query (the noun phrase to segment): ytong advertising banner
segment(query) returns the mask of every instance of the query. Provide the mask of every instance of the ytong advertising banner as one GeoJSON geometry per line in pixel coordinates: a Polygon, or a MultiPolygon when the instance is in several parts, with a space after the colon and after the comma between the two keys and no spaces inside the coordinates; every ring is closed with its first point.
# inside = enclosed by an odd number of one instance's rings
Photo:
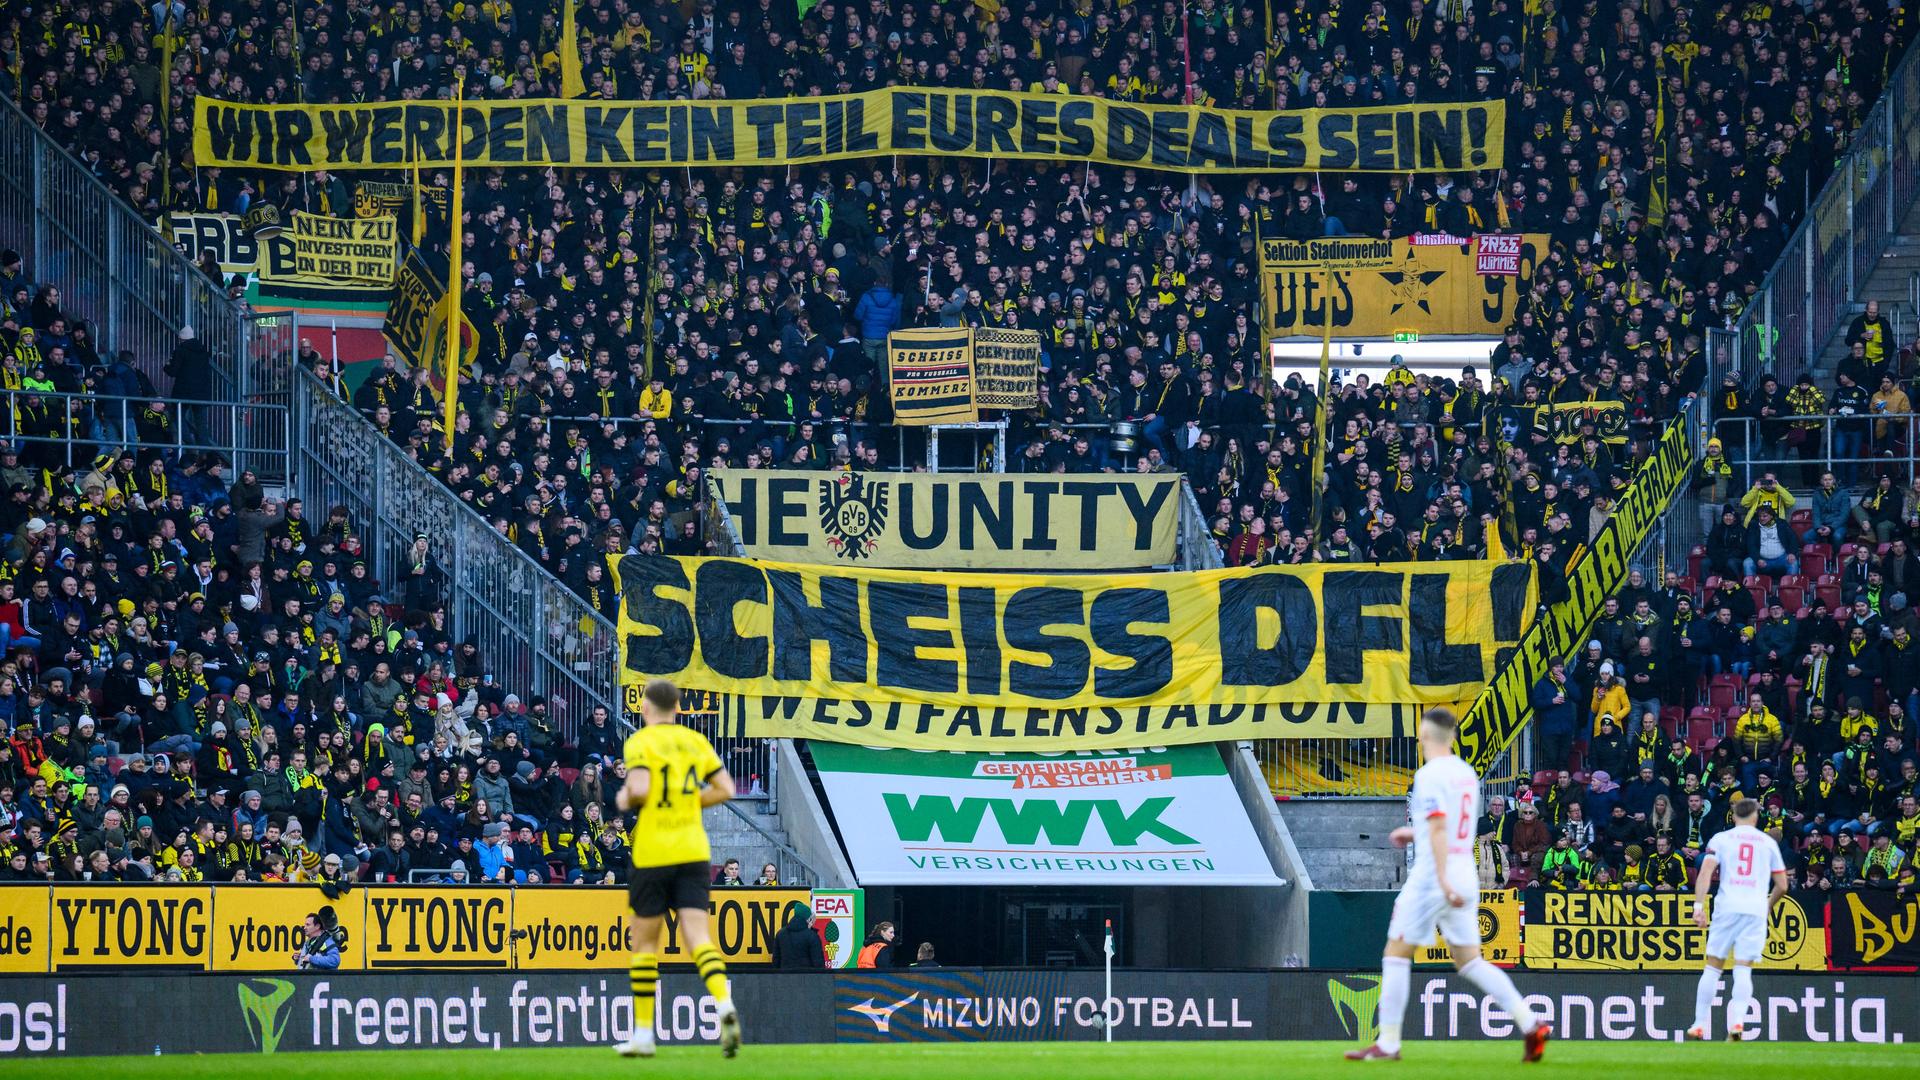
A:
{"type": "Polygon", "coordinates": [[[813,758],[838,821],[862,823],[842,830],[857,876],[865,884],[1111,884],[1272,885],[1278,882],[1215,747],[1187,746],[1105,753],[1065,755],[928,753],[814,743],[813,758]]]}
{"type": "MultiPolygon", "coordinates": [[[[1503,165],[1506,103],[1494,101],[1269,112],[1120,102],[1074,95],[896,87],[860,93],[789,99],[606,102],[558,99],[466,102],[458,111],[462,161],[471,166],[583,167],[781,165],[905,154],[1085,161],[1172,170],[1413,172],[1497,169],[1503,165]]],[[[195,165],[298,170],[386,169],[453,162],[453,102],[445,100],[328,105],[251,105],[201,96],[194,103],[195,165]]]]}
{"type": "Polygon", "coordinates": [[[1167,565],[1175,561],[1181,478],[1169,475],[1092,477],[1000,474],[906,474],[859,472],[778,472],[717,468],[708,474],[715,493],[725,503],[748,557],[783,561],[896,568],[1111,570],[1167,565]]]}
{"type": "MultiPolygon", "coordinates": [[[[1401,330],[1425,334],[1499,336],[1514,319],[1516,299],[1523,295],[1538,259],[1548,251],[1549,239],[1545,234],[1518,234],[1517,256],[1518,276],[1482,275],[1477,239],[1455,244],[1422,244],[1420,236],[1390,240],[1359,237],[1261,241],[1265,332],[1271,337],[1321,337],[1330,319],[1335,337],[1388,337],[1401,330]]],[[[1482,237],[1508,247],[1516,237],[1482,237]]]]}
{"type": "Polygon", "coordinates": [[[1476,694],[1520,633],[1534,605],[1535,584],[1530,564],[1482,562],[1245,568],[1192,572],[1089,576],[846,569],[730,558],[627,556],[618,562],[623,683],[666,678],[685,688],[720,692],[989,708],[1150,705],[1278,704],[1286,702],[1453,703],[1476,694]]]}

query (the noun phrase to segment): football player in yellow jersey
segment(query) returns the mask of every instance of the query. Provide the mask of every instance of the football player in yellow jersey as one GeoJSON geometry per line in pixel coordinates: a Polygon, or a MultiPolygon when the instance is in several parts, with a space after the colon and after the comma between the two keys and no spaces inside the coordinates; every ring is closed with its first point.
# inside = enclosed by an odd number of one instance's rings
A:
{"type": "Polygon", "coordinates": [[[632,866],[628,884],[635,952],[630,959],[630,985],[634,998],[633,1035],[616,1048],[623,1057],[652,1057],[655,1051],[654,1018],[659,962],[657,955],[667,909],[675,909],[679,929],[707,989],[719,1004],[722,1053],[733,1058],[741,1041],[739,1021],[721,956],[709,935],[708,910],[711,853],[701,811],[728,801],[737,793],[734,782],[705,736],[677,723],[679,693],[671,683],[654,679],[644,689],[642,707],[643,726],[625,740],[623,757],[629,772],[616,800],[619,809],[635,816],[630,837],[632,866]]]}

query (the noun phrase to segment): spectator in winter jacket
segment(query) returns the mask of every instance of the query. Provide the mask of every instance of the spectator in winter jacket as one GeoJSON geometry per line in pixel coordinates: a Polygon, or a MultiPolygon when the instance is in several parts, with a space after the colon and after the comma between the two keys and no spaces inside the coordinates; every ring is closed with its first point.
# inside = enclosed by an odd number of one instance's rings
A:
{"type": "Polygon", "coordinates": [[[501,814],[512,815],[514,810],[508,776],[503,773],[501,761],[497,756],[488,759],[483,769],[473,778],[474,797],[486,800],[496,820],[501,814]]]}
{"type": "Polygon", "coordinates": [[[1550,665],[1548,675],[1536,684],[1531,694],[1544,767],[1558,769],[1566,767],[1570,757],[1577,728],[1577,713],[1576,696],[1567,679],[1564,661],[1556,658],[1550,665]]]}
{"type": "Polygon", "coordinates": [[[826,957],[820,934],[815,925],[814,915],[806,904],[790,904],[790,918],[773,939],[772,958],[775,967],[784,970],[823,970],[826,966],[826,957]]]}
{"type": "Polygon", "coordinates": [[[1819,487],[1814,491],[1810,502],[1813,542],[1836,546],[1845,539],[1853,501],[1846,491],[1839,488],[1834,474],[1829,470],[1821,475],[1819,487]]]}

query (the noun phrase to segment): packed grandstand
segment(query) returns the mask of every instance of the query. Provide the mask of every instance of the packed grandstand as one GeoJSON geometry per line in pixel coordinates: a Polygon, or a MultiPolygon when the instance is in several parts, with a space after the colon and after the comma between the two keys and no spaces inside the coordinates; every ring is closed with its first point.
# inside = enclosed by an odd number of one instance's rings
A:
{"type": "MultiPolygon", "coordinates": [[[[456,387],[396,349],[353,366],[305,331],[293,361],[329,389],[599,615],[618,616],[618,557],[733,553],[709,512],[708,472],[924,468],[929,450],[888,389],[889,338],[902,330],[1038,331],[1034,403],[1006,410],[1003,457],[976,446],[972,467],[1024,475],[1125,473],[1183,478],[1213,550],[1200,566],[1528,562],[1544,608],[1571,602],[1567,583],[1670,423],[1712,418],[1681,497],[1705,509],[1696,549],[1619,587],[1575,653],[1528,688],[1535,774],[1506,780],[1480,832],[1487,887],[1686,889],[1692,862],[1744,794],[1789,844],[1797,888],[1910,889],[1920,836],[1914,736],[1920,484],[1914,473],[1914,327],[1871,307],[1848,319],[1846,361],[1791,377],[1716,363],[1706,342],[1739,322],[1837,162],[1844,161],[1915,33],[1908,11],[1846,3],[1549,7],[1517,3],[1410,5],[815,2],[505,4],[71,3],[10,7],[3,80],[22,114],[142,217],[396,214],[407,255],[448,279],[471,331],[456,387]],[[203,101],[310,108],[462,99],[475,109],[550,99],[714,103],[866,93],[904,87],[1260,112],[1505,102],[1501,168],[1194,172],[985,152],[686,168],[466,165],[458,238],[449,227],[450,165],[292,172],[204,163],[203,101]],[[1539,235],[1507,293],[1484,362],[1337,380],[1270,376],[1267,243],[1539,235]]],[[[605,707],[556,720],[535,687],[514,684],[450,614],[437,537],[407,537],[376,579],[364,521],[344,507],[306,504],[206,444],[195,402],[215,396],[216,357],[190,325],[164,353],[112,340],[102,297],[60,291],[46,244],[0,255],[0,364],[11,408],[0,573],[0,881],[621,882],[629,868],[617,791],[626,718],[605,707]]],[[[202,251],[199,269],[237,303],[259,303],[260,282],[202,251]]],[[[1303,337],[1335,336],[1331,303],[1303,337]]]]}

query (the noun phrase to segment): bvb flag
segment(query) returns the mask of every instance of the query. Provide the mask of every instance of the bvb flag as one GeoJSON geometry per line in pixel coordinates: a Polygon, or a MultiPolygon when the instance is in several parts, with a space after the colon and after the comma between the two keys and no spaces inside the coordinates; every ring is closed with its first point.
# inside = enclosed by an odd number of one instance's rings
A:
{"type": "Polygon", "coordinates": [[[1666,101],[1669,92],[1665,50],[1660,50],[1656,55],[1656,77],[1658,84],[1654,137],[1654,152],[1647,209],[1647,224],[1656,227],[1663,226],[1667,215],[1671,154],[1666,101]]]}
{"type": "MultiPolygon", "coordinates": [[[[464,171],[462,162],[465,139],[455,138],[451,203],[449,211],[450,240],[447,295],[445,301],[448,306],[444,324],[448,329],[445,343],[444,418],[445,450],[451,454],[454,442],[462,352],[460,331],[464,321],[463,298],[464,285],[463,264],[463,193],[464,171]]],[[[460,117],[464,101],[464,79],[456,81],[455,116],[460,117]]]]}
{"type": "Polygon", "coordinates": [[[582,97],[586,91],[583,77],[575,8],[577,0],[565,0],[562,13],[562,23],[559,46],[559,53],[562,81],[562,96],[566,98],[582,97]]]}

